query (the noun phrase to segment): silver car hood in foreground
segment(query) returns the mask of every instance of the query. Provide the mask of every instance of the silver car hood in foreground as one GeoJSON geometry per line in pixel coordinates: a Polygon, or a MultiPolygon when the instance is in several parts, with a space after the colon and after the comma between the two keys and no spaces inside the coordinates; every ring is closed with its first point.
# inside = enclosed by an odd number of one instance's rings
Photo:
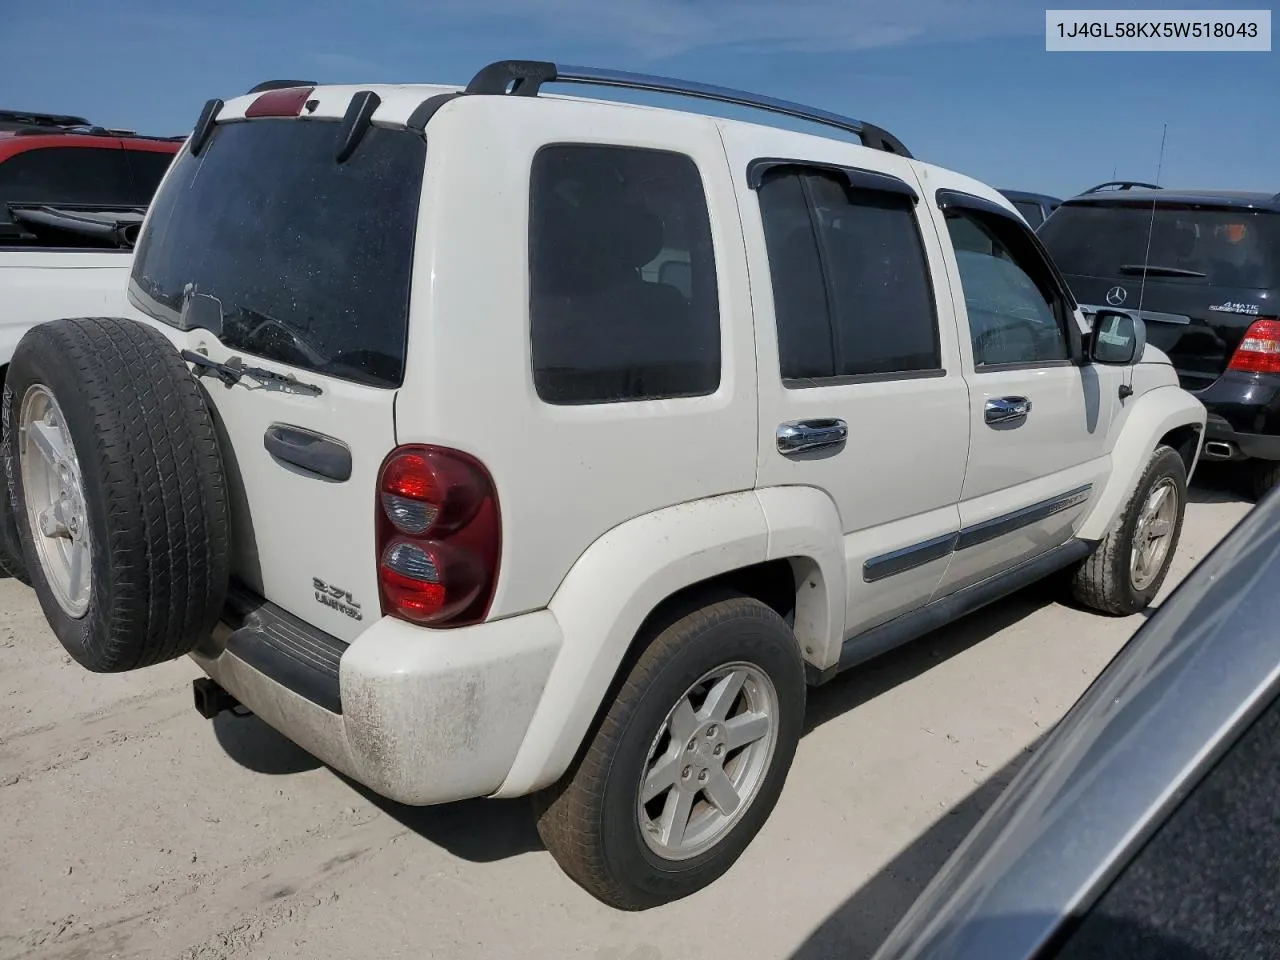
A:
{"type": "Polygon", "coordinates": [[[1026,960],[1042,947],[1067,915],[1085,911],[1133,851],[1273,695],[1280,680],[1280,494],[1278,490],[1250,512],[1152,615],[1047,738],[877,951],[874,960],[1026,960]]]}

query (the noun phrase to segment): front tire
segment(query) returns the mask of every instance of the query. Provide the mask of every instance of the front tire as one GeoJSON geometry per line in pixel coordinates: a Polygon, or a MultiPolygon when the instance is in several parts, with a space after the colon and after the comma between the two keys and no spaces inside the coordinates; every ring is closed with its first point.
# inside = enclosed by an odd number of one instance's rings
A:
{"type": "Polygon", "coordinates": [[[580,759],[561,782],[540,798],[539,833],[550,852],[570,878],[602,902],[625,911],[644,909],[688,896],[722,876],[745,850],[775,807],[800,738],[806,695],[803,666],[794,634],[773,610],[748,596],[729,595],[696,608],[673,613],[658,628],[628,674],[580,759]]]}
{"type": "Polygon", "coordinates": [[[1078,602],[1099,612],[1117,616],[1128,616],[1146,609],[1158,593],[1166,577],[1180,537],[1187,499],[1186,467],[1181,457],[1172,447],[1161,445],[1156,448],[1127,504],[1098,548],[1076,568],[1071,591],[1078,602]]]}

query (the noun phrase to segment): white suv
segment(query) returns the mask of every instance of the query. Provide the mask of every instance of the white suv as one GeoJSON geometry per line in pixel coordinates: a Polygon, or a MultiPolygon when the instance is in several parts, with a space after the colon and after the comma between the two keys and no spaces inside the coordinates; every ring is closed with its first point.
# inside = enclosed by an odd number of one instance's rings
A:
{"type": "Polygon", "coordinates": [[[129,292],[131,317],[53,321],[26,334],[5,380],[6,464],[21,542],[48,622],[73,656],[91,671],[129,670],[190,653],[206,674],[195,694],[206,716],[237,701],[333,767],[404,804],[536,795],[541,835],[560,864],[586,890],[618,908],[639,909],[689,894],[729,869],[774,808],[800,737],[807,688],[1033,581],[1061,571],[1081,601],[1115,615],[1142,610],[1160,587],[1176,544],[1206,414],[1131,317],[1102,314],[1091,332],[1033,234],[997,190],[915,159],[884,130],[789,103],[668,80],[524,61],[489,65],[467,87],[267,85],[231,102],[211,101],[160,188],[139,238],[129,292]],[[700,114],[539,94],[549,81],[650,89],[756,106],[860,134],[863,145],[700,114]]]}

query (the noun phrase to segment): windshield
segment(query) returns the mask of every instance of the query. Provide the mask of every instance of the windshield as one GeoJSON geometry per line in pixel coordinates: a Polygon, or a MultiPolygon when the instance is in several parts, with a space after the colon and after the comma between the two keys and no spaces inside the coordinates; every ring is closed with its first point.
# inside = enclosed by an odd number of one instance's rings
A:
{"type": "Polygon", "coordinates": [[[1038,232],[1063,274],[1115,278],[1123,276],[1141,277],[1145,271],[1148,279],[1177,279],[1184,282],[1247,288],[1265,288],[1277,284],[1280,255],[1280,217],[1265,212],[1240,209],[1201,209],[1158,206],[1153,216],[1149,205],[1062,205],[1038,232]],[[1150,254],[1147,250],[1150,231],[1150,254]]]}
{"type": "Polygon", "coordinates": [[[332,121],[264,119],[219,125],[198,158],[184,151],[154,201],[151,218],[136,250],[130,297],[139,308],[171,326],[207,326],[231,349],[373,386],[396,387],[403,377],[414,234],[425,158],[425,141],[411,132],[372,127],[354,154],[342,165],[334,159],[341,127],[332,121]]]}

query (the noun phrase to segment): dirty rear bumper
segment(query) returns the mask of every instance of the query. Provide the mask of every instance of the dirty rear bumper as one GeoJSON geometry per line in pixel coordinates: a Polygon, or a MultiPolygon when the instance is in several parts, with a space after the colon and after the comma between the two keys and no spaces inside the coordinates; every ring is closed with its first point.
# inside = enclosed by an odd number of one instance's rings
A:
{"type": "Polygon", "coordinates": [[[211,639],[191,656],[204,671],[265,722],[332,767],[390,799],[419,806],[492,794],[503,783],[519,750],[561,644],[560,626],[548,610],[460,629],[430,630],[386,617],[374,623],[349,646],[238,587],[232,591],[222,620],[211,639]]]}

